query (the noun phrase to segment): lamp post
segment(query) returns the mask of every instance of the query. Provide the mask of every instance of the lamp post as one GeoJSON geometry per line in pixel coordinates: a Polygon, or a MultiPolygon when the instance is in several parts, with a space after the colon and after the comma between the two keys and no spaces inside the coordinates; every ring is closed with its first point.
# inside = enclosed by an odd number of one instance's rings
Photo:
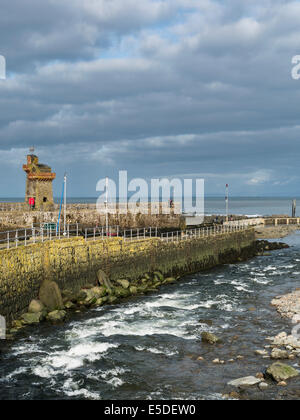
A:
{"type": "Polygon", "coordinates": [[[226,184],[226,194],[225,198],[226,210],[226,222],[228,222],[229,218],[229,186],[230,185],[226,184]]]}

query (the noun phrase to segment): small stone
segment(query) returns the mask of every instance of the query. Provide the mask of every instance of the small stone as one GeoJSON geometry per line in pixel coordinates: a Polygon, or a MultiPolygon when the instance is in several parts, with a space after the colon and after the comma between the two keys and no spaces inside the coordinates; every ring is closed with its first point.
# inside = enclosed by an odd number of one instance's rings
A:
{"type": "Polygon", "coordinates": [[[263,380],[264,380],[264,374],[260,372],[256,374],[256,378],[263,380]]]}
{"type": "Polygon", "coordinates": [[[228,359],[228,363],[234,363],[236,361],[234,359],[230,359],[229,361],[228,359]]]}
{"type": "Polygon", "coordinates": [[[256,350],[255,353],[256,355],[263,356],[267,356],[269,355],[268,351],[264,350],[256,350]]]}
{"type": "Polygon", "coordinates": [[[216,344],[220,342],[221,340],[215,335],[209,332],[204,332],[201,334],[202,342],[212,344],[216,344]]]}
{"type": "Polygon", "coordinates": [[[278,386],[285,387],[287,386],[287,383],[284,381],[282,381],[278,383],[278,386]]]}
{"type": "Polygon", "coordinates": [[[243,360],[244,358],[244,356],[239,355],[235,358],[238,360],[243,360]]]}
{"type": "Polygon", "coordinates": [[[258,385],[259,387],[262,391],[267,389],[269,386],[266,382],[262,382],[258,385]]]}
{"type": "Polygon", "coordinates": [[[215,359],[211,362],[215,364],[220,364],[220,359],[216,358],[218,359],[215,359]]]}
{"type": "Polygon", "coordinates": [[[200,356],[196,359],[199,361],[204,361],[204,358],[200,356]]]}

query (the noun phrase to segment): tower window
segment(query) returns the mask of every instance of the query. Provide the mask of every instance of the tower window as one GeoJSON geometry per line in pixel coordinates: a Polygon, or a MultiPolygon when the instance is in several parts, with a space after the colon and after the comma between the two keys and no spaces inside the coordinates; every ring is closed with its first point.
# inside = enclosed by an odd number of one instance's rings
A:
{"type": "Polygon", "coordinates": [[[47,197],[44,197],[43,200],[44,203],[47,202],[47,197]]]}

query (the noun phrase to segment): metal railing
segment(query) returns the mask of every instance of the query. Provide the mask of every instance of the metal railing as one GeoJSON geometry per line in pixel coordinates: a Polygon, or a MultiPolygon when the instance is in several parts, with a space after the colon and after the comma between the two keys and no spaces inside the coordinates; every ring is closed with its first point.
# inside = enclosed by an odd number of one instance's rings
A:
{"type": "Polygon", "coordinates": [[[20,246],[25,246],[37,243],[43,243],[47,241],[66,239],[73,237],[83,237],[85,241],[107,240],[115,238],[119,238],[124,242],[128,242],[144,240],[151,238],[157,238],[166,242],[176,242],[183,241],[195,238],[204,238],[246,230],[250,227],[244,224],[230,225],[216,225],[209,227],[203,227],[192,229],[170,232],[160,232],[159,228],[154,227],[131,229],[122,229],[118,226],[110,226],[107,230],[105,226],[89,227],[83,227],[78,224],[72,225],[68,223],[64,232],[62,225],[58,230],[55,224],[47,223],[39,226],[34,225],[30,228],[26,228],[2,232],[0,232],[0,248],[5,249],[16,248],[20,246]]]}

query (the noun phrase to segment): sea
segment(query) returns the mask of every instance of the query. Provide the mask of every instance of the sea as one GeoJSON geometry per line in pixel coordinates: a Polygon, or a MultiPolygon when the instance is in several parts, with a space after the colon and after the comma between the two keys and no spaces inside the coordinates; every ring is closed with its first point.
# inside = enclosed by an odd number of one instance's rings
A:
{"type": "MultiPolygon", "coordinates": [[[[295,198],[299,205],[296,214],[300,218],[300,197],[229,197],[229,214],[250,216],[251,217],[260,216],[283,215],[287,215],[291,216],[292,212],[292,203],[295,198]]],[[[204,201],[204,207],[205,215],[222,215],[226,214],[226,210],[225,197],[211,197],[207,196],[204,201]]],[[[67,203],[89,203],[91,204],[96,203],[97,199],[96,197],[67,197],[67,203]]],[[[0,202],[23,202],[25,198],[16,198],[0,198],[0,202]]],[[[186,207],[183,211],[188,212],[192,211],[192,208],[186,207]]],[[[57,197],[54,202],[59,203],[59,199],[57,197]]]]}

